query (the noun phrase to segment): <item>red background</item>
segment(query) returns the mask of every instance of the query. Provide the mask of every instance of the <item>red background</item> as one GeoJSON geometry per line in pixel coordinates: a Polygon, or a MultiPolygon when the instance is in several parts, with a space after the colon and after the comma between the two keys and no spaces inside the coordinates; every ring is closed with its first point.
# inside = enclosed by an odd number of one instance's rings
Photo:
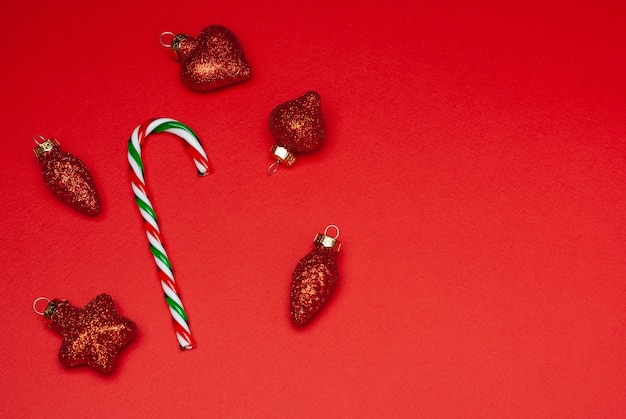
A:
{"type": "Polygon", "coordinates": [[[4,5],[0,20],[4,57],[1,73],[3,138],[0,167],[3,276],[2,410],[5,417],[216,416],[261,417],[624,417],[626,380],[626,222],[626,3],[618,1],[477,1],[304,2],[231,0],[226,2],[40,2],[25,0],[4,5]],[[190,125],[203,141],[214,171],[200,179],[178,138],[164,134],[148,138],[144,151],[147,181],[198,345],[193,351],[179,351],[130,187],[126,151],[128,136],[137,124],[157,116],[173,117],[190,125]],[[102,291],[112,295],[121,313],[135,321],[141,332],[110,377],[86,368],[65,370],[56,359],[61,337],[48,330],[30,306],[36,297],[64,298],[81,307],[102,291]],[[239,38],[254,73],[250,81],[205,95],[187,91],[180,82],[177,63],[157,41],[164,30],[194,35],[215,22],[229,27],[239,38]],[[333,222],[341,228],[340,286],[324,312],[304,330],[293,329],[288,318],[289,282],[297,260],[311,249],[314,235],[333,222]],[[272,107],[312,89],[320,92],[329,141],[318,153],[300,156],[295,166],[267,177],[271,137],[266,122],[272,107]],[[34,134],[53,137],[90,167],[103,202],[103,212],[94,220],[59,203],[45,187],[32,148],[34,134]]]}

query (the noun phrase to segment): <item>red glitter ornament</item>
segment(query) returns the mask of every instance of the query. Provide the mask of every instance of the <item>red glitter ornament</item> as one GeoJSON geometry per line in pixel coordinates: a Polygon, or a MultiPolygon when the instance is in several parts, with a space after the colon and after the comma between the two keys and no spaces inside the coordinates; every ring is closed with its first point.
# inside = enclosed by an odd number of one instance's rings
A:
{"type": "Polygon", "coordinates": [[[171,49],[175,54],[181,66],[181,78],[184,85],[189,89],[202,92],[213,90],[246,80],[250,77],[251,71],[239,42],[232,31],[220,25],[211,25],[202,30],[196,39],[183,33],[175,35],[171,32],[165,32],[161,34],[161,44],[171,49]],[[162,38],[166,35],[174,36],[170,44],[164,43],[162,38]]]}
{"type": "Polygon", "coordinates": [[[46,185],[57,198],[79,211],[87,215],[94,216],[98,215],[100,211],[100,200],[91,175],[86,165],[79,159],[70,153],[61,150],[59,142],[55,139],[43,140],[43,137],[39,137],[43,141],[33,150],[40,163],[43,176],[46,185]]]}
{"type": "Polygon", "coordinates": [[[271,112],[269,118],[269,129],[277,143],[269,151],[276,160],[268,169],[268,174],[274,174],[281,163],[290,167],[296,162],[295,153],[313,152],[321,147],[326,138],[325,127],[321,112],[321,97],[316,91],[309,91],[302,96],[276,106],[271,112]]]}
{"type": "Polygon", "coordinates": [[[45,321],[51,329],[63,336],[63,342],[60,348],[58,356],[60,362],[63,366],[68,367],[87,365],[104,374],[112,372],[117,365],[121,350],[133,340],[137,332],[136,326],[132,321],[121,316],[117,311],[112,298],[106,294],[100,294],[82,309],[77,308],[69,304],[66,300],[39,298],[32,304],[35,312],[44,316],[45,321]],[[47,300],[48,304],[44,312],[37,311],[36,304],[42,300],[47,300]]]}
{"type": "Polygon", "coordinates": [[[339,252],[341,245],[337,240],[340,230],[334,225],[329,225],[323,233],[317,234],[314,240],[314,249],[299,261],[292,275],[290,302],[290,317],[294,325],[303,326],[316,316],[330,298],[336,286],[338,279],[337,253],[339,252]],[[327,232],[330,228],[334,228],[336,233],[335,237],[328,236],[327,232]]]}

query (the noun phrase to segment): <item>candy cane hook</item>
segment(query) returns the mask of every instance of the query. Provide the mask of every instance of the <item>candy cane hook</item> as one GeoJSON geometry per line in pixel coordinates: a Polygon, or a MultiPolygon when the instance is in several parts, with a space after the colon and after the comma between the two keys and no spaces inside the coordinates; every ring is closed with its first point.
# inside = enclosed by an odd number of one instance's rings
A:
{"type": "Polygon", "coordinates": [[[188,318],[179,295],[179,291],[174,277],[170,261],[165,250],[153,206],[148,196],[144,176],[144,169],[141,154],[141,145],[150,134],[164,132],[168,132],[177,136],[185,141],[186,149],[193,159],[200,176],[208,175],[209,167],[207,155],[195,133],[186,125],[176,120],[169,118],[159,118],[147,121],[135,128],[130,137],[128,147],[128,156],[131,172],[131,184],[135,199],[144,222],[144,226],[152,254],[158,270],[159,277],[172,318],[178,342],[181,349],[191,349],[196,345],[188,324],[188,318]]]}

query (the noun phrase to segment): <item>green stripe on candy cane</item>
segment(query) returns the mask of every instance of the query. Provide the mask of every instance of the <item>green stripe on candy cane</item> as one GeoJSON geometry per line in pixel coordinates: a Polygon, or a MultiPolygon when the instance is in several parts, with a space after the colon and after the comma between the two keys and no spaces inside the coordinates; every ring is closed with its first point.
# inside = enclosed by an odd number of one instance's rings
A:
{"type": "Polygon", "coordinates": [[[172,299],[170,297],[166,296],[165,298],[169,306],[172,308],[186,321],[188,320],[185,312],[181,306],[172,299]]]}
{"type": "Polygon", "coordinates": [[[153,131],[154,133],[158,133],[177,128],[177,129],[181,129],[188,132],[194,136],[197,137],[195,133],[191,128],[184,124],[178,121],[174,120],[169,121],[165,122],[156,127],[153,131]]]}
{"type": "Polygon", "coordinates": [[[137,197],[135,200],[139,208],[140,208],[145,211],[155,220],[157,219],[156,215],[151,207],[145,202],[139,198],[137,197]]]}
{"type": "Polygon", "coordinates": [[[178,342],[182,349],[192,349],[195,345],[188,323],[188,318],[179,295],[171,264],[163,245],[157,220],[152,204],[148,196],[144,178],[144,168],[141,156],[141,146],[144,140],[152,133],[168,132],[177,136],[185,141],[186,149],[193,159],[199,175],[208,174],[208,158],[199,140],[193,130],[181,122],[168,118],[160,118],[147,121],[135,128],[129,140],[128,149],[128,160],[132,174],[131,179],[131,185],[139,211],[143,219],[150,250],[158,270],[166,302],[169,307],[178,342]]]}
{"type": "Polygon", "coordinates": [[[143,173],[144,170],[142,161],[138,151],[133,147],[132,148],[130,142],[128,147],[129,151],[129,157],[132,157],[133,161],[139,166],[141,172],[143,173]]]}
{"type": "Polygon", "coordinates": [[[172,268],[171,264],[169,260],[165,254],[154,246],[150,244],[150,250],[154,257],[158,259],[162,262],[171,270],[172,268]]]}

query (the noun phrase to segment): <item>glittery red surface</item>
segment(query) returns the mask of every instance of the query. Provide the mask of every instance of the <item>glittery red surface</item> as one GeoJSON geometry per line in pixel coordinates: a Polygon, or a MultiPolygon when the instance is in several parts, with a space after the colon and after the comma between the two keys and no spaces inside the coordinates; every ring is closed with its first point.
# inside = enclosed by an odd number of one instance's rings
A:
{"type": "Polygon", "coordinates": [[[63,336],[63,342],[60,348],[58,357],[62,365],[66,367],[72,367],[88,365],[102,373],[111,373],[117,365],[121,350],[133,340],[137,331],[136,325],[131,321],[121,316],[117,311],[112,298],[106,294],[101,294],[96,297],[82,309],[74,307],[66,301],[55,300],[52,304],[58,304],[48,319],[50,328],[63,336]]]}
{"type": "Polygon", "coordinates": [[[316,316],[330,298],[335,288],[338,278],[337,253],[330,248],[323,247],[317,244],[314,249],[299,261],[292,275],[290,302],[290,316],[293,323],[298,326],[303,326],[316,316]]]}
{"type": "Polygon", "coordinates": [[[196,91],[210,91],[243,81],[250,77],[251,71],[239,42],[232,31],[222,26],[212,25],[201,31],[197,38],[182,34],[177,35],[172,42],[172,47],[176,53],[181,65],[181,78],[185,86],[196,91]]]}
{"type": "Polygon", "coordinates": [[[321,99],[319,94],[314,91],[310,91],[295,99],[288,101],[277,106],[271,111],[269,118],[269,125],[270,131],[278,145],[283,147],[292,153],[311,152],[316,150],[323,145],[326,136],[325,127],[321,112],[321,99]]]}
{"type": "Polygon", "coordinates": [[[59,199],[82,213],[92,216],[98,215],[101,209],[99,196],[96,189],[93,179],[86,165],[79,159],[69,152],[63,151],[58,148],[55,148],[50,151],[44,153],[39,159],[44,180],[46,185],[59,199]]]}

